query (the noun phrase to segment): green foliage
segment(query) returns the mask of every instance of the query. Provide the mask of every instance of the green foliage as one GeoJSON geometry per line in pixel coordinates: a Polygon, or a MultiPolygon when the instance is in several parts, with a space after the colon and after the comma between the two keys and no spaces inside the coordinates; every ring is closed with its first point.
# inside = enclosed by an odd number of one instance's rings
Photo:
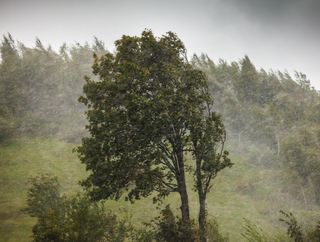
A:
{"type": "Polygon", "coordinates": [[[224,146],[226,138],[226,135],[223,123],[219,115],[211,111],[211,103],[207,101],[207,106],[206,115],[198,115],[193,119],[190,131],[192,143],[192,152],[196,165],[194,174],[195,180],[195,188],[198,193],[200,208],[198,218],[199,224],[200,242],[206,242],[207,240],[206,202],[207,193],[211,190],[212,184],[212,180],[216,177],[219,172],[228,167],[232,167],[232,163],[228,156],[228,152],[224,150],[224,146]]]}
{"type": "MultiPolygon", "coordinates": [[[[141,234],[142,236],[136,241],[144,241],[176,242],[199,241],[199,230],[193,220],[192,223],[191,230],[183,225],[181,218],[175,216],[171,209],[169,205],[168,205],[160,212],[160,216],[156,217],[150,224],[146,224],[145,228],[141,234]]],[[[208,223],[208,237],[207,235],[208,242],[227,242],[229,241],[228,237],[222,235],[220,230],[218,224],[215,219],[211,219],[208,223]]]]}
{"type": "Polygon", "coordinates": [[[191,229],[183,224],[182,220],[174,215],[169,205],[168,205],[161,211],[161,215],[154,220],[152,226],[153,227],[154,239],[159,242],[191,242],[195,241],[196,234],[196,230],[194,224],[192,225],[191,229]]]}
{"type": "MultiPolygon", "coordinates": [[[[31,216],[37,218],[37,222],[33,227],[33,241],[38,242],[61,242],[68,241],[81,242],[108,241],[112,242],[131,241],[137,241],[182,242],[195,241],[198,233],[196,226],[192,223],[192,230],[185,226],[180,218],[175,217],[169,206],[162,210],[160,216],[153,220],[152,226],[152,230],[148,230],[149,226],[143,229],[138,230],[133,228],[127,220],[117,220],[116,216],[108,213],[102,204],[90,201],[86,196],[79,194],[69,198],[60,195],[60,186],[57,180],[49,175],[43,175],[29,179],[30,187],[28,192],[27,207],[23,210],[31,216]]],[[[209,223],[208,241],[215,241],[222,242],[228,240],[220,234],[216,221],[209,223]]]]}
{"type": "Polygon", "coordinates": [[[82,145],[78,150],[81,159],[93,173],[83,184],[92,188],[92,195],[99,199],[104,198],[119,198],[124,190],[128,189],[127,198],[131,200],[146,196],[156,190],[162,198],[171,192],[180,191],[184,185],[184,161],[183,154],[187,146],[189,125],[192,113],[197,113],[202,104],[209,96],[205,91],[205,78],[201,71],[196,70],[184,60],[183,55],[185,51],[183,44],[172,32],[157,40],[150,31],[144,31],[140,37],[124,36],[116,42],[117,49],[114,55],[108,54],[96,59],[93,67],[94,73],[99,76],[100,81],[94,81],[88,78],[84,90],[85,95],[79,99],[88,107],[87,116],[89,123],[87,127],[91,137],[83,139],[82,145]]]}
{"type": "Polygon", "coordinates": [[[296,186],[303,187],[304,192],[300,188],[291,189],[294,195],[307,205],[319,200],[319,167],[318,163],[319,157],[319,142],[318,135],[320,94],[313,88],[305,75],[297,72],[293,79],[288,73],[261,70],[257,70],[246,55],[239,63],[235,62],[228,63],[222,60],[215,63],[207,55],[193,57],[193,64],[204,71],[208,75],[209,87],[215,98],[215,109],[221,114],[228,136],[227,144],[233,152],[239,153],[259,165],[273,166],[281,166],[289,177],[293,170],[296,175],[296,186]]]}
{"type": "MultiPolygon", "coordinates": [[[[303,224],[310,225],[313,232],[313,221],[318,219],[319,210],[318,206],[306,206],[298,201],[295,196],[290,196],[288,190],[296,180],[287,180],[285,173],[278,168],[253,165],[250,160],[245,160],[233,155],[232,160],[237,164],[231,169],[223,170],[221,176],[217,176],[212,190],[207,196],[207,209],[209,222],[215,216],[220,224],[219,230],[223,234],[227,234],[231,241],[245,241],[241,236],[242,217],[246,217],[252,221],[259,221],[263,229],[269,234],[276,235],[281,233],[281,239],[272,239],[271,242],[280,241],[278,242],[291,241],[285,238],[285,229],[274,225],[278,219],[278,214],[273,212],[289,206],[299,217],[303,215],[303,224]]],[[[71,151],[75,145],[52,139],[19,138],[6,143],[0,144],[0,152],[1,156],[0,163],[0,193],[5,195],[0,197],[0,238],[5,242],[28,242],[32,234],[32,228],[37,220],[20,211],[26,204],[26,182],[30,176],[36,176],[40,173],[50,173],[58,177],[61,184],[61,191],[69,197],[82,190],[77,181],[86,177],[87,173],[75,155],[71,151]]],[[[141,230],[140,237],[151,235],[143,229],[141,223],[148,222],[158,215],[158,211],[150,198],[138,200],[133,204],[128,203],[122,199],[118,201],[107,201],[105,205],[107,209],[113,211],[121,221],[128,215],[132,216],[131,222],[134,227],[141,230]]],[[[165,198],[165,203],[170,204],[173,211],[178,211],[180,205],[176,195],[172,195],[165,198]]],[[[193,208],[197,203],[197,194],[190,189],[189,196],[193,208]]],[[[190,176],[187,181],[188,187],[192,188],[193,180],[190,176]]],[[[190,215],[196,218],[198,210],[192,210],[190,215]]],[[[208,225],[208,232],[210,235],[210,225],[208,225]]]]}
{"type": "Polygon", "coordinates": [[[16,121],[13,116],[8,109],[4,106],[1,106],[0,104],[0,142],[1,142],[8,139],[10,137],[11,137],[15,130],[17,123],[16,125],[16,121]]]}
{"type": "Polygon", "coordinates": [[[81,241],[85,242],[102,241],[104,240],[118,242],[123,241],[126,236],[126,225],[123,221],[118,223],[115,215],[108,214],[102,204],[93,203],[87,198],[82,196],[78,196],[70,199],[66,205],[67,212],[66,217],[66,222],[62,224],[67,231],[68,236],[65,241],[81,241]]]}
{"type": "Polygon", "coordinates": [[[243,233],[242,231],[241,236],[245,238],[248,242],[268,242],[268,238],[267,237],[261,228],[247,219],[244,219],[244,223],[242,227],[243,229],[243,233]]]}
{"type": "Polygon", "coordinates": [[[281,153],[281,157],[284,164],[295,172],[303,180],[302,185],[307,187],[310,186],[313,191],[314,196],[308,199],[308,201],[315,200],[319,205],[320,201],[320,189],[319,191],[320,183],[320,151],[319,147],[320,137],[320,130],[319,126],[304,126],[296,130],[295,133],[291,135],[289,135],[284,139],[282,144],[283,148],[281,153]]]}
{"type": "Polygon", "coordinates": [[[310,225],[308,229],[305,229],[305,233],[302,232],[302,228],[298,223],[298,222],[295,217],[291,212],[287,212],[289,213],[282,211],[279,212],[284,216],[279,220],[287,225],[287,233],[291,239],[292,238],[295,242],[305,242],[303,241],[310,242],[316,242],[320,241],[320,221],[318,221],[315,227],[316,228],[311,228],[310,225]]]}
{"type": "MultiPolygon", "coordinates": [[[[261,180],[259,185],[254,178],[235,183],[236,194],[251,195],[256,199],[262,197],[267,200],[258,206],[262,215],[268,217],[271,209],[264,208],[265,204],[280,209],[274,203],[289,203],[293,206],[298,206],[293,196],[309,206],[300,209],[311,209],[312,201],[319,200],[319,151],[318,126],[320,118],[319,113],[319,93],[310,86],[310,82],[304,74],[298,73],[294,78],[286,73],[258,70],[247,56],[239,62],[213,61],[204,55],[193,59],[192,63],[206,73],[209,83],[208,90],[215,98],[215,110],[222,114],[222,119],[228,134],[227,147],[251,160],[268,167],[272,162],[275,166],[269,170],[261,167],[254,172],[268,174],[272,177],[278,177],[273,181],[278,185],[285,179],[289,188],[280,190],[261,180]],[[272,186],[276,191],[271,200],[276,202],[270,202],[264,192],[272,190],[272,186]],[[288,172],[278,176],[279,167],[288,172]],[[288,181],[290,175],[292,180],[288,181]]],[[[46,47],[38,39],[34,48],[26,47],[8,35],[3,37],[1,44],[0,83],[0,141],[6,144],[5,140],[18,135],[50,136],[62,138],[69,141],[77,141],[85,134],[80,127],[84,127],[85,121],[82,114],[85,109],[75,101],[82,92],[83,76],[91,74],[92,56],[94,51],[99,56],[106,52],[102,42],[97,39],[92,46],[78,44],[71,46],[64,44],[58,53],[46,47]]],[[[2,231],[8,231],[17,226],[16,219],[20,219],[21,215],[16,216],[15,207],[21,207],[23,192],[22,178],[26,171],[54,169],[62,174],[67,174],[48,158],[47,148],[40,152],[37,144],[33,145],[37,152],[29,151],[28,158],[8,158],[1,153],[2,185],[2,192],[11,196],[2,198],[2,231]],[[41,160],[44,156],[44,163],[50,160],[51,166],[44,168],[41,160]],[[11,204],[11,199],[16,202],[11,204]]],[[[21,230],[25,231],[31,223],[28,219],[22,218],[27,224],[21,230]]],[[[251,178],[256,176],[252,171],[241,171],[241,175],[250,173],[251,178]]],[[[11,154],[18,154],[21,147],[17,147],[11,154]]],[[[230,186],[226,185],[224,190],[231,190],[230,186]]],[[[257,204],[251,200],[248,204],[257,204]]],[[[247,197],[240,197],[242,202],[247,197]]],[[[244,211],[237,208],[235,212],[244,211]]],[[[17,241],[22,239],[15,236],[17,241]]],[[[76,172],[74,168],[69,172],[76,172]]],[[[261,216],[257,212],[254,216],[261,216]]],[[[65,167],[71,167],[63,163],[65,167]]]]}
{"type": "Polygon", "coordinates": [[[285,223],[288,226],[287,231],[288,235],[296,242],[302,242],[304,241],[303,236],[302,229],[300,225],[298,225],[298,223],[296,219],[292,213],[290,212],[288,213],[281,210],[280,212],[284,217],[279,219],[280,221],[285,223]]]}
{"type": "Polygon", "coordinates": [[[305,75],[298,72],[294,80],[288,73],[275,72],[262,70],[258,71],[247,56],[238,63],[234,62],[228,63],[222,60],[215,64],[208,56],[195,57],[193,59],[193,64],[204,71],[208,75],[209,87],[215,98],[215,106],[218,112],[222,114],[224,123],[229,135],[229,142],[233,139],[237,146],[245,153],[246,147],[253,147],[252,143],[249,143],[240,147],[240,143],[247,142],[262,143],[264,145],[270,147],[277,155],[279,147],[277,142],[294,128],[309,119],[308,115],[315,116],[314,111],[319,102],[319,94],[311,87],[309,82],[305,75]]]}
{"type": "Polygon", "coordinates": [[[15,41],[9,33],[7,36],[3,36],[0,46],[1,61],[0,64],[0,127],[1,135],[0,139],[4,140],[16,135],[52,136],[74,141],[79,139],[84,132],[82,128],[85,124],[85,120],[83,114],[84,110],[77,102],[77,98],[82,93],[83,76],[91,74],[92,56],[94,52],[101,54],[106,52],[102,42],[96,39],[94,44],[90,46],[87,44],[83,46],[79,44],[69,47],[63,45],[59,53],[52,50],[50,46],[45,48],[39,39],[36,40],[36,44],[34,48],[29,48],[20,43],[15,41]]]}
{"type": "Polygon", "coordinates": [[[257,224],[256,224],[249,220],[244,218],[244,223],[242,226],[242,231],[241,236],[248,242],[290,242],[292,241],[286,234],[281,231],[281,233],[270,234],[270,230],[268,234],[267,234],[264,229],[263,229],[257,224]]]}
{"type": "Polygon", "coordinates": [[[235,86],[238,90],[238,94],[239,98],[245,102],[259,102],[259,92],[257,92],[259,85],[258,73],[255,68],[248,56],[245,56],[243,60],[240,63],[240,74],[239,78],[235,80],[235,86]]]}
{"type": "Polygon", "coordinates": [[[25,210],[30,216],[35,217],[40,217],[50,213],[53,210],[59,210],[63,203],[63,199],[60,196],[60,187],[58,181],[56,177],[52,177],[47,174],[46,175],[42,175],[35,177],[29,179],[29,183],[30,187],[28,191],[27,198],[27,207],[25,210]]]}
{"type": "Polygon", "coordinates": [[[4,36],[2,42],[0,46],[1,62],[0,67],[0,130],[1,134],[0,137],[0,141],[4,140],[11,136],[13,132],[17,127],[18,122],[21,109],[24,100],[21,94],[21,90],[18,89],[17,86],[21,85],[21,74],[19,70],[21,64],[15,42],[9,33],[8,36],[4,36]]]}
{"type": "Polygon", "coordinates": [[[115,216],[107,212],[102,204],[90,201],[86,196],[79,194],[73,197],[69,198],[60,195],[59,189],[59,185],[56,179],[46,175],[41,176],[30,179],[30,187],[27,202],[28,206],[24,210],[30,215],[37,218],[37,222],[32,229],[34,242],[85,242],[106,241],[119,242],[124,241],[129,230],[126,222],[117,220],[115,216]]]}
{"type": "Polygon", "coordinates": [[[116,50],[114,54],[109,53],[100,57],[95,56],[95,63],[93,67],[93,73],[99,77],[99,82],[86,77],[86,84],[84,88],[84,95],[78,100],[87,106],[88,130],[91,136],[83,139],[82,144],[78,149],[80,159],[92,173],[83,183],[89,190],[91,195],[95,199],[119,199],[125,190],[126,199],[131,201],[147,196],[156,190],[158,197],[154,200],[164,198],[172,192],[178,192],[181,199],[181,206],[182,218],[185,224],[189,223],[189,208],[185,174],[185,154],[191,151],[196,165],[191,164],[195,167],[195,187],[198,191],[200,203],[199,224],[201,241],[204,241],[206,221],[205,205],[206,195],[212,185],[211,181],[215,178],[218,172],[232,165],[224,146],[226,135],[221,117],[214,112],[212,99],[208,89],[206,77],[203,72],[190,65],[186,58],[184,45],[176,35],[170,32],[160,38],[156,38],[151,31],[144,31],[140,37],[124,36],[115,42],[116,50]]]}

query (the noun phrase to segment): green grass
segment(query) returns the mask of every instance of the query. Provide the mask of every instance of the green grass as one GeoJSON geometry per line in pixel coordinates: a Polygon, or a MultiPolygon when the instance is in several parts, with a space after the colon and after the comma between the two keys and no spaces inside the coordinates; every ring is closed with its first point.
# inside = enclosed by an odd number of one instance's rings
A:
{"type": "MultiPolygon", "coordinates": [[[[221,172],[216,179],[207,201],[209,218],[215,217],[218,222],[223,233],[229,235],[231,241],[243,241],[240,235],[242,231],[243,218],[246,218],[262,227],[270,236],[279,233],[285,233],[285,229],[280,226],[278,219],[280,209],[291,210],[299,217],[303,217],[305,222],[320,217],[320,208],[312,206],[307,206],[288,197],[285,189],[288,182],[280,170],[260,167],[235,156],[231,158],[235,164],[232,168],[221,172]]],[[[55,140],[23,138],[11,141],[0,146],[0,242],[25,242],[31,240],[31,231],[34,219],[20,211],[25,205],[28,178],[43,173],[48,173],[57,176],[66,194],[71,194],[81,190],[77,182],[87,174],[84,167],[72,152],[74,145],[55,140]]],[[[105,205],[120,216],[131,216],[132,222],[137,226],[149,221],[158,215],[158,211],[149,197],[133,204],[123,201],[108,201],[105,205]]],[[[195,219],[198,210],[197,197],[194,192],[189,191],[190,206],[192,211],[192,215],[195,219]]],[[[177,195],[172,195],[164,201],[170,205],[178,213],[179,202],[177,195]]],[[[189,178],[189,184],[193,180],[189,178]]]]}
{"type": "Polygon", "coordinates": [[[76,182],[85,175],[85,169],[77,160],[72,151],[73,146],[52,140],[36,139],[19,139],[2,145],[0,149],[0,237],[0,241],[17,242],[30,241],[31,230],[34,220],[20,211],[25,205],[28,178],[43,173],[49,173],[57,176],[61,182],[65,191],[68,192],[79,190],[80,188],[76,182]]]}

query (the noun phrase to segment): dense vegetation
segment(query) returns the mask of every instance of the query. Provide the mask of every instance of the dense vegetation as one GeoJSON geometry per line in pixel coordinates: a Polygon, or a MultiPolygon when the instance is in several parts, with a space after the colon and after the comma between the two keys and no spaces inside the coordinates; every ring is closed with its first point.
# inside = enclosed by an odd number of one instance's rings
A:
{"type": "MultiPolygon", "coordinates": [[[[228,63],[222,60],[215,63],[206,55],[192,57],[191,64],[205,72],[208,77],[210,92],[214,98],[214,109],[221,114],[227,131],[227,146],[230,151],[245,160],[250,161],[239,174],[246,176],[250,175],[255,178],[246,182],[233,183],[234,188],[223,186],[225,190],[231,189],[235,194],[244,194],[248,200],[266,201],[265,215],[279,216],[278,211],[288,207],[299,214],[302,210],[314,212],[303,212],[302,220],[310,227],[314,226],[308,218],[318,221],[317,213],[320,201],[320,100],[319,93],[310,86],[310,82],[303,73],[297,73],[293,79],[287,72],[257,70],[247,56],[238,62],[228,63]],[[253,176],[254,173],[259,173],[261,177],[253,176]],[[253,174],[249,169],[254,169],[253,174]]],[[[93,45],[84,45],[76,44],[72,46],[63,45],[58,52],[43,46],[39,39],[31,49],[16,41],[9,35],[3,38],[1,45],[0,86],[0,137],[3,151],[16,142],[26,146],[26,142],[16,140],[39,137],[57,139],[61,142],[78,143],[81,137],[86,135],[85,127],[84,107],[76,101],[82,93],[85,75],[92,77],[91,70],[94,52],[98,57],[107,52],[102,42],[96,39],[93,45]]],[[[12,189],[21,189],[25,181],[14,183],[8,179],[16,179],[11,164],[20,166],[13,154],[11,158],[1,152],[1,170],[7,171],[1,175],[2,184],[12,184],[13,187],[3,186],[0,208],[4,208],[12,189]]],[[[248,238],[258,231],[249,223],[244,222],[248,238]]],[[[68,198],[66,203],[77,204],[77,198],[68,198]]],[[[222,222],[224,232],[228,231],[228,223],[222,222]]],[[[248,217],[255,219],[251,216],[240,213],[232,216],[248,217]]],[[[39,160],[38,156],[27,158],[29,163],[33,160],[39,160]]],[[[24,171],[32,168],[23,163],[24,171]]],[[[208,214],[212,214],[208,205],[208,214]]],[[[217,207],[213,210],[219,214],[217,207]]],[[[38,171],[47,170],[35,168],[38,171]]],[[[21,203],[16,208],[22,208],[21,203]]],[[[270,230],[270,220],[268,226],[264,223],[270,230]]],[[[230,235],[233,240],[236,235],[230,235]]],[[[36,141],[33,145],[40,145],[36,141]]],[[[235,169],[239,158],[235,162],[235,169]]],[[[12,197],[19,197],[18,193],[12,197]]],[[[316,230],[310,234],[317,234],[316,230]]]]}
{"type": "Polygon", "coordinates": [[[80,132],[84,129],[85,124],[83,115],[84,111],[82,105],[78,103],[77,99],[81,95],[84,82],[84,75],[91,75],[92,57],[93,52],[101,54],[105,52],[103,44],[96,39],[93,46],[77,44],[69,48],[65,45],[61,47],[58,54],[50,48],[44,48],[40,40],[37,40],[34,48],[25,47],[22,43],[15,42],[10,35],[4,37],[1,46],[1,65],[0,70],[1,86],[0,90],[1,94],[0,112],[1,118],[1,139],[4,140],[10,136],[23,135],[27,135],[49,137],[58,137],[70,141],[79,140],[84,134],[80,132]]]}
{"type": "MultiPolygon", "coordinates": [[[[189,64],[185,56],[186,50],[182,42],[174,33],[170,32],[158,39],[149,31],[144,31],[140,37],[124,36],[116,42],[116,50],[114,54],[109,53],[99,58],[95,56],[93,72],[100,77],[98,82],[87,78],[84,88],[84,94],[79,100],[87,106],[86,114],[89,124],[87,126],[90,136],[82,140],[82,144],[78,149],[79,157],[91,173],[83,183],[89,189],[91,196],[95,199],[118,199],[123,195],[130,201],[156,193],[155,201],[160,200],[173,193],[178,193],[180,197],[182,225],[187,229],[191,230],[189,201],[187,189],[186,178],[188,172],[194,176],[194,187],[197,192],[200,206],[198,214],[200,242],[207,242],[206,198],[214,179],[220,171],[232,165],[227,152],[224,148],[226,137],[224,126],[219,115],[213,111],[213,104],[205,74],[200,70],[189,64]],[[185,156],[190,153],[188,165],[185,156]]],[[[191,236],[186,236],[182,241],[195,241],[191,236]]]]}
{"type": "Polygon", "coordinates": [[[258,72],[247,56],[238,63],[234,62],[229,64],[221,60],[217,65],[205,55],[193,59],[194,64],[207,72],[208,76],[217,109],[222,115],[226,126],[230,144],[234,150],[246,156],[258,164],[278,166],[299,179],[300,188],[296,187],[291,190],[295,196],[303,200],[306,205],[315,202],[319,203],[319,179],[320,151],[319,147],[320,135],[320,97],[318,92],[310,86],[310,82],[303,73],[296,73],[295,80],[287,73],[260,70],[258,72]],[[308,194],[303,190],[308,187],[308,194]]]}

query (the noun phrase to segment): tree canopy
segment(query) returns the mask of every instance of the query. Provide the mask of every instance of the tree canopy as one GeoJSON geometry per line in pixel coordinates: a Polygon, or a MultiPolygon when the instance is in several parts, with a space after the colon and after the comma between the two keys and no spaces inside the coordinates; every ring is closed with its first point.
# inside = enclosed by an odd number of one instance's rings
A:
{"type": "Polygon", "coordinates": [[[181,209],[183,222],[189,223],[189,207],[185,173],[187,169],[185,154],[191,151],[197,161],[195,179],[201,192],[204,206],[205,194],[209,189],[211,181],[220,170],[232,164],[227,157],[228,153],[224,152],[225,132],[220,116],[212,111],[212,101],[208,88],[205,74],[188,63],[184,45],[176,35],[170,32],[158,39],[149,31],[144,31],[140,37],[123,36],[120,40],[116,41],[116,50],[114,54],[109,53],[100,57],[96,56],[92,71],[100,77],[97,81],[87,78],[84,88],[84,95],[79,100],[88,107],[87,115],[90,137],[83,139],[82,145],[78,150],[81,159],[92,173],[83,183],[88,187],[93,197],[97,199],[113,198],[118,199],[123,193],[128,200],[138,199],[142,196],[147,196],[156,190],[158,198],[162,198],[172,192],[178,192],[181,199],[181,209]]]}

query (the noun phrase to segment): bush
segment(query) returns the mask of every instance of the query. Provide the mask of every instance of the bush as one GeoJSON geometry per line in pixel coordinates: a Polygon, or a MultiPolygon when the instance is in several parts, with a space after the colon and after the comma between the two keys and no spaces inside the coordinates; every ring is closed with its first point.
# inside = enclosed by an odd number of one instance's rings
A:
{"type": "Polygon", "coordinates": [[[28,182],[30,186],[27,195],[27,208],[23,209],[31,216],[40,218],[52,213],[55,213],[63,207],[63,198],[60,194],[60,186],[56,177],[52,177],[46,173],[45,175],[41,175],[37,177],[30,178],[28,182]]]}
{"type": "MultiPolygon", "coordinates": [[[[144,231],[141,236],[148,239],[143,240],[143,239],[137,241],[146,242],[154,241],[161,242],[189,242],[199,241],[199,231],[193,220],[191,220],[191,230],[184,227],[181,218],[175,216],[169,206],[168,204],[161,212],[159,217],[153,220],[151,225],[148,226],[152,228],[150,231],[144,231]]],[[[218,224],[214,219],[208,222],[207,228],[208,238],[208,242],[225,242],[229,241],[228,238],[221,235],[218,224]]]]}
{"type": "Polygon", "coordinates": [[[167,205],[161,212],[160,216],[153,220],[151,225],[154,235],[154,239],[158,242],[194,242],[196,239],[196,232],[195,225],[192,221],[191,227],[191,231],[183,225],[181,218],[176,217],[173,213],[169,205],[167,205]]]}
{"type": "Polygon", "coordinates": [[[288,213],[281,210],[280,212],[283,216],[284,217],[279,219],[280,221],[285,223],[288,227],[287,230],[287,234],[296,242],[302,242],[304,241],[303,236],[302,229],[301,227],[294,216],[291,212],[288,213]]]}
{"type": "Polygon", "coordinates": [[[122,242],[131,230],[125,221],[118,221],[116,216],[106,211],[102,203],[94,202],[90,201],[87,196],[80,194],[70,198],[60,195],[60,187],[56,178],[53,178],[48,175],[44,175],[30,179],[31,186],[28,192],[27,205],[27,209],[23,209],[31,216],[37,218],[37,222],[33,228],[33,242],[100,242],[104,241],[115,242],[122,242]]]}

